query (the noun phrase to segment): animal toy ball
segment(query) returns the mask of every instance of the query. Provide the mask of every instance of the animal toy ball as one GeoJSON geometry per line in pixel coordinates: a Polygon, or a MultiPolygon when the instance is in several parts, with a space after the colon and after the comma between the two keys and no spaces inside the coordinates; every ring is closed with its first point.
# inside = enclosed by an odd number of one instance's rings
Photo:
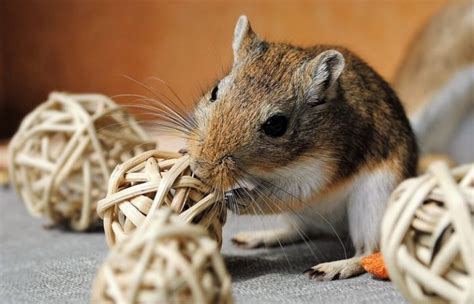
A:
{"type": "Polygon", "coordinates": [[[148,220],[152,214],[164,206],[168,207],[178,214],[180,219],[187,223],[194,223],[199,224],[208,230],[212,238],[217,241],[220,249],[222,241],[222,227],[226,218],[226,210],[222,202],[222,198],[207,185],[194,176],[190,168],[189,156],[171,152],[165,152],[157,150],[150,150],[134,157],[117,166],[110,177],[106,198],[99,201],[97,211],[104,222],[104,228],[108,244],[112,246],[148,220]]]}
{"type": "Polygon", "coordinates": [[[428,168],[428,172],[424,175],[404,181],[392,194],[388,207],[382,222],[381,250],[390,278],[410,301],[416,303],[448,302],[455,303],[474,303],[474,262],[474,164],[464,165],[450,170],[444,162],[436,162],[428,168]]]}
{"type": "Polygon", "coordinates": [[[86,230],[99,222],[96,212],[96,202],[105,195],[107,182],[114,167],[119,163],[146,149],[150,149],[155,146],[136,121],[111,100],[105,96],[96,94],[72,94],[53,92],[46,101],[25,117],[9,146],[9,162],[10,179],[16,190],[26,204],[31,215],[48,217],[55,224],[66,223],[74,230],[86,230]]]}
{"type": "Polygon", "coordinates": [[[232,303],[231,292],[231,280],[219,251],[217,243],[209,237],[207,232],[202,226],[186,223],[171,210],[167,207],[161,207],[148,217],[148,221],[126,236],[115,246],[111,250],[105,261],[99,270],[94,283],[92,294],[92,303],[232,303]]]}

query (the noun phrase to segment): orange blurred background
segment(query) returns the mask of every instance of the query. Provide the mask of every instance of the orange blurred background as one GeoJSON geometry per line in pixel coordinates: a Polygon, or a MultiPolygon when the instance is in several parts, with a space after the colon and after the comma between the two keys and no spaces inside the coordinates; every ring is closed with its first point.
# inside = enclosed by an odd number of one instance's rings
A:
{"type": "Polygon", "coordinates": [[[420,28],[446,1],[442,0],[388,1],[305,1],[301,0],[271,1],[190,1],[74,0],[13,0],[0,2],[1,37],[0,42],[0,138],[12,136],[22,117],[47,98],[48,91],[57,90],[76,92],[95,92],[111,95],[130,93],[144,93],[144,89],[122,75],[142,81],[151,76],[156,76],[166,81],[190,107],[193,101],[226,70],[232,61],[231,42],[234,25],[238,16],[242,14],[248,15],[255,31],[268,40],[289,42],[304,46],[321,43],[339,44],[349,47],[361,56],[387,79],[391,80],[409,42],[420,28]]]}

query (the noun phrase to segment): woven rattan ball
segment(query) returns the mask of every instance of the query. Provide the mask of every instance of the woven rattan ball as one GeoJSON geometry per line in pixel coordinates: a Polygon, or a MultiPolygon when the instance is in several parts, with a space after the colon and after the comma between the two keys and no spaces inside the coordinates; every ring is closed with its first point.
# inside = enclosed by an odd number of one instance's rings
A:
{"type": "Polygon", "coordinates": [[[98,202],[97,212],[104,221],[104,228],[109,246],[122,239],[137,227],[147,220],[149,216],[162,206],[168,206],[177,213],[182,220],[187,223],[191,222],[198,223],[209,231],[211,237],[217,241],[220,248],[222,241],[222,227],[226,217],[226,211],[219,196],[200,180],[193,176],[190,167],[189,156],[176,153],[151,150],[126,161],[116,167],[110,178],[106,197],[98,202]]]}
{"type": "Polygon", "coordinates": [[[9,146],[9,168],[12,183],[32,214],[47,217],[54,223],[68,223],[73,230],[84,230],[96,224],[99,220],[96,211],[96,201],[105,195],[107,181],[114,167],[119,163],[146,149],[154,147],[136,121],[124,112],[111,100],[103,95],[91,94],[71,94],[52,92],[46,101],[25,117],[9,146]]]}
{"type": "Polygon", "coordinates": [[[115,246],[111,250],[108,257],[99,270],[93,286],[92,297],[92,303],[232,303],[231,292],[231,282],[216,242],[210,238],[203,227],[184,222],[169,209],[165,206],[150,216],[148,221],[131,233],[115,246]]]}
{"type": "Polygon", "coordinates": [[[435,162],[428,170],[427,174],[419,177],[406,180],[392,194],[387,211],[382,222],[382,239],[381,248],[390,277],[408,299],[415,303],[441,303],[445,302],[462,303],[474,303],[474,164],[466,165],[450,170],[445,163],[435,162]]]}

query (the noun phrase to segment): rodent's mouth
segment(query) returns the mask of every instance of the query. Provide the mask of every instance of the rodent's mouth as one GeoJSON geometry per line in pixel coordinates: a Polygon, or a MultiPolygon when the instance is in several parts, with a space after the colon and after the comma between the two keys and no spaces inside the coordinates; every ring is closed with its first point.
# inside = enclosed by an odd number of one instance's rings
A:
{"type": "Polygon", "coordinates": [[[225,206],[233,212],[238,214],[242,209],[246,209],[250,204],[251,199],[242,199],[245,198],[251,198],[251,195],[248,189],[244,188],[235,188],[233,189],[225,192],[224,195],[224,200],[225,206]]]}
{"type": "Polygon", "coordinates": [[[224,201],[227,208],[236,213],[239,213],[242,209],[246,209],[250,204],[253,199],[252,195],[252,190],[256,188],[256,185],[245,179],[241,179],[237,181],[236,180],[235,184],[224,192],[224,201]]]}

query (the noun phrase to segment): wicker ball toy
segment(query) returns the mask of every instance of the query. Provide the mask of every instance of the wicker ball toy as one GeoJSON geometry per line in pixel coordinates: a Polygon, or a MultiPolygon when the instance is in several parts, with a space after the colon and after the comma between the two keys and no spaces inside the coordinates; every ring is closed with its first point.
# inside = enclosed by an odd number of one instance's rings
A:
{"type": "Polygon", "coordinates": [[[389,205],[382,222],[382,230],[381,249],[391,279],[411,302],[418,303],[444,302],[467,303],[474,303],[474,164],[466,165],[449,170],[446,164],[441,162],[431,164],[427,173],[419,177],[406,180],[395,190],[390,199],[389,205]]]}
{"type": "Polygon", "coordinates": [[[231,281],[216,242],[209,237],[206,230],[201,226],[185,223],[167,207],[163,207],[149,217],[149,221],[135,230],[126,237],[110,251],[109,255],[99,270],[94,283],[92,294],[92,303],[231,303],[231,281]]]}
{"type": "Polygon", "coordinates": [[[213,239],[217,241],[220,249],[222,242],[222,227],[226,218],[226,210],[219,195],[208,186],[194,176],[191,171],[189,156],[171,152],[165,152],[157,150],[151,150],[128,160],[116,167],[110,178],[106,197],[98,202],[97,212],[104,222],[104,228],[108,244],[112,246],[122,239],[137,227],[147,221],[154,212],[163,206],[169,206],[186,223],[197,223],[207,229],[213,239]]]}
{"type": "Polygon", "coordinates": [[[91,94],[71,94],[52,92],[46,101],[25,117],[9,145],[8,162],[12,183],[25,203],[30,213],[36,216],[45,216],[55,224],[66,223],[74,230],[83,231],[95,225],[100,221],[95,211],[97,201],[105,195],[107,180],[116,164],[142,151],[156,146],[150,140],[134,119],[128,115],[110,99],[103,95],[91,94]]]}

